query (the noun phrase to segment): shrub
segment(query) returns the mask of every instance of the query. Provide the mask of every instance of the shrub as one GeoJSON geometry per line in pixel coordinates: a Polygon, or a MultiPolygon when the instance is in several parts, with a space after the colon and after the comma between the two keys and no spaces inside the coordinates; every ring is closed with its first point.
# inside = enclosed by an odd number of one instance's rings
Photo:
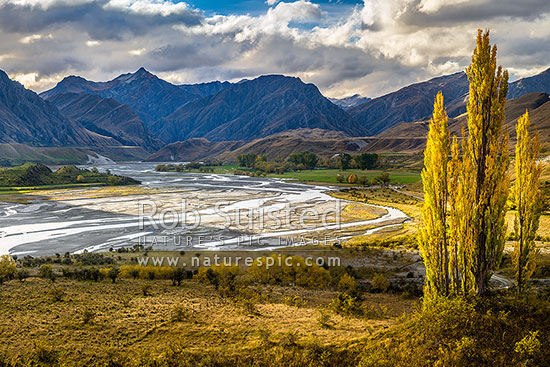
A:
{"type": "Polygon", "coordinates": [[[7,255],[2,255],[0,258],[0,285],[2,285],[4,281],[8,280],[13,279],[13,278],[17,271],[15,262],[11,256],[7,255]]]}
{"type": "Polygon", "coordinates": [[[153,286],[149,283],[145,283],[141,285],[141,290],[144,297],[145,295],[145,297],[150,295],[150,291],[152,287],[153,286]]]}
{"type": "Polygon", "coordinates": [[[541,343],[538,339],[539,331],[534,331],[536,332],[531,331],[523,338],[515,344],[515,352],[519,354],[521,359],[525,360],[533,358],[536,354],[540,352],[541,347],[541,343]]]}
{"type": "Polygon", "coordinates": [[[360,176],[358,179],[358,183],[363,186],[368,186],[370,182],[369,181],[368,177],[364,176],[360,176]]]}
{"type": "Polygon", "coordinates": [[[48,294],[52,302],[59,302],[63,300],[65,296],[65,289],[62,287],[52,287],[48,292],[48,294]]]}
{"type": "Polygon", "coordinates": [[[184,269],[182,268],[174,268],[171,276],[172,284],[175,285],[180,286],[182,281],[185,279],[186,275],[186,273],[184,269]]]}
{"type": "Polygon", "coordinates": [[[173,307],[172,312],[172,321],[176,322],[180,322],[188,319],[189,317],[189,310],[182,305],[177,305],[173,307]]]}
{"type": "Polygon", "coordinates": [[[47,279],[51,279],[53,275],[53,270],[50,264],[42,264],[39,270],[39,276],[42,278],[47,279]]]}
{"type": "Polygon", "coordinates": [[[319,307],[317,310],[318,312],[317,321],[321,327],[326,328],[331,328],[332,326],[331,315],[328,309],[327,309],[323,307],[319,307]]]}
{"type": "Polygon", "coordinates": [[[135,281],[139,276],[139,270],[135,268],[133,269],[131,269],[129,273],[135,281]]]}
{"type": "Polygon", "coordinates": [[[111,268],[110,268],[107,274],[108,276],[112,281],[112,283],[115,283],[118,276],[119,276],[120,272],[120,271],[118,268],[114,267],[111,268]]]}
{"type": "Polygon", "coordinates": [[[329,308],[333,310],[335,313],[346,316],[362,316],[364,311],[361,303],[358,299],[347,294],[342,293],[338,293],[338,295],[333,299],[329,305],[329,308]]]}
{"type": "Polygon", "coordinates": [[[354,278],[347,273],[343,273],[345,274],[340,278],[340,280],[338,284],[338,290],[343,293],[356,297],[357,295],[357,284],[354,278]]]}
{"type": "Polygon", "coordinates": [[[279,344],[283,347],[289,347],[296,346],[297,344],[298,335],[296,331],[286,331],[288,332],[284,333],[279,344]]]}
{"type": "Polygon", "coordinates": [[[84,310],[82,314],[82,320],[83,324],[87,324],[91,322],[96,316],[96,314],[92,309],[88,308],[84,310]]]}
{"type": "Polygon", "coordinates": [[[18,271],[17,274],[18,279],[22,282],[27,278],[29,277],[29,272],[26,270],[22,269],[18,271]]]}
{"type": "Polygon", "coordinates": [[[238,289],[237,294],[233,299],[235,303],[243,307],[244,310],[249,314],[256,314],[258,313],[256,305],[261,299],[261,295],[255,290],[248,287],[242,287],[238,289]]]}
{"type": "Polygon", "coordinates": [[[386,292],[389,286],[389,283],[384,275],[382,274],[376,273],[378,274],[375,274],[371,283],[371,287],[372,291],[377,292],[386,292]]]}
{"type": "Polygon", "coordinates": [[[347,179],[348,183],[352,184],[356,184],[358,180],[358,176],[355,174],[350,174],[347,179]]]}
{"type": "Polygon", "coordinates": [[[301,299],[298,295],[293,295],[295,296],[284,296],[283,299],[283,303],[290,306],[297,307],[306,307],[307,303],[305,300],[301,299]]]}

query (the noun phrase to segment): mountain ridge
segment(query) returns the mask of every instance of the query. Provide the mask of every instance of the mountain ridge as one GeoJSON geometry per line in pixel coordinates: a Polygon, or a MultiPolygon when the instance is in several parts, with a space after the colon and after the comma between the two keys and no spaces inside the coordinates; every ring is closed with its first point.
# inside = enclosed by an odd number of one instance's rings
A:
{"type": "Polygon", "coordinates": [[[160,139],[151,136],[145,124],[139,116],[129,107],[111,98],[104,98],[98,95],[82,93],[58,93],[46,99],[57,106],[61,113],[70,118],[78,122],[88,129],[102,135],[111,137],[119,141],[122,145],[135,146],[140,146],[152,152],[153,151],[162,147],[163,143],[160,139]]]}
{"type": "Polygon", "coordinates": [[[21,143],[33,146],[98,146],[121,145],[116,140],[88,130],[81,125],[67,118],[52,104],[42,99],[34,92],[27,89],[19,83],[10,79],[4,71],[0,70],[0,143],[21,143]]]}
{"type": "Polygon", "coordinates": [[[166,118],[161,119],[152,125],[152,131],[159,137],[168,142],[174,142],[196,137],[203,137],[212,141],[231,140],[250,140],[263,137],[283,131],[299,128],[317,128],[341,131],[349,135],[363,135],[368,131],[355,122],[347,113],[324,97],[315,85],[303,83],[299,78],[279,75],[264,75],[257,78],[232,85],[215,94],[185,105],[166,118]]]}
{"type": "Polygon", "coordinates": [[[52,89],[43,92],[39,95],[46,100],[56,94],[65,93],[79,93],[96,94],[104,98],[112,98],[123,104],[127,105],[134,110],[148,126],[155,121],[170,114],[185,104],[227,87],[230,83],[217,81],[192,85],[185,84],[180,86],[170,83],[149,72],[142,67],[135,72],[122,74],[109,81],[103,82],[90,81],[79,76],[70,76],[63,79],[52,89]]]}

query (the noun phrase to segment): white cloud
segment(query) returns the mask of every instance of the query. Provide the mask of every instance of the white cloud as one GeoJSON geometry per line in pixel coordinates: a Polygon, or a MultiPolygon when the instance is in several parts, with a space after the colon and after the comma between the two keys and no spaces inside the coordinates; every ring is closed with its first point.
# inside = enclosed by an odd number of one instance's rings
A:
{"type": "Polygon", "coordinates": [[[491,40],[499,45],[499,63],[508,68],[514,77],[526,76],[547,68],[550,57],[550,6],[543,5],[549,0],[525,0],[527,5],[522,6],[515,0],[490,1],[486,0],[367,0],[338,14],[329,13],[336,5],[320,5],[304,0],[283,2],[268,0],[265,12],[256,15],[242,14],[207,16],[183,3],[165,0],[0,0],[0,54],[1,67],[34,88],[44,88],[68,73],[82,75],[93,80],[106,80],[141,66],[179,83],[229,79],[252,78],[260,74],[279,73],[298,76],[319,86],[322,91],[332,96],[352,95],[357,92],[372,97],[397,89],[406,84],[461,70],[469,63],[478,27],[492,29],[491,40]],[[7,14],[1,6],[7,3],[34,7],[7,14]],[[43,42],[45,34],[53,34],[51,40],[43,42]]]}
{"type": "Polygon", "coordinates": [[[292,3],[282,2],[278,3],[276,7],[269,9],[265,18],[278,22],[288,23],[294,21],[294,22],[313,21],[318,20],[322,17],[322,12],[318,4],[315,4],[304,0],[300,0],[292,3]]]}
{"type": "Polygon", "coordinates": [[[26,88],[38,90],[43,89],[43,87],[51,85],[55,83],[60,80],[61,75],[54,75],[47,77],[40,77],[38,72],[32,72],[30,73],[21,73],[10,75],[9,74],[10,78],[17,81],[26,87],[26,88]]]}
{"type": "Polygon", "coordinates": [[[142,48],[138,49],[134,49],[129,51],[130,54],[135,56],[139,56],[146,52],[146,48],[142,48]]]}
{"type": "Polygon", "coordinates": [[[59,6],[74,6],[93,2],[96,0],[0,0],[0,4],[4,3],[11,4],[19,6],[24,6],[39,7],[43,9],[47,9],[54,5],[59,6]]]}
{"type": "Polygon", "coordinates": [[[174,14],[180,14],[189,11],[189,7],[185,2],[174,3],[168,0],[110,0],[105,6],[106,9],[112,8],[126,10],[136,13],[143,14],[168,16],[174,14]]]}
{"type": "Polygon", "coordinates": [[[101,42],[96,40],[90,40],[86,41],[86,46],[91,47],[93,47],[101,45],[101,42]]]}
{"type": "Polygon", "coordinates": [[[42,35],[38,34],[34,34],[32,35],[26,36],[20,39],[20,42],[24,44],[29,44],[33,42],[42,38],[42,35]]]}
{"type": "Polygon", "coordinates": [[[470,0],[421,0],[417,7],[419,11],[426,13],[434,13],[441,9],[442,7],[447,6],[470,2],[470,0]]]}

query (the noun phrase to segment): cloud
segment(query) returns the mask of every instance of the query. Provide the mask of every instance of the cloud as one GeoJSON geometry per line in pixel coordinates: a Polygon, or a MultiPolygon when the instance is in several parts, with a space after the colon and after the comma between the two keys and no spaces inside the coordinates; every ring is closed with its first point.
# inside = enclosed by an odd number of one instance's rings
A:
{"type": "Polygon", "coordinates": [[[40,33],[47,30],[54,30],[65,25],[70,25],[81,32],[85,32],[92,38],[97,40],[116,39],[121,40],[126,36],[135,36],[147,34],[157,28],[179,24],[187,26],[199,25],[203,17],[198,11],[191,9],[184,3],[175,4],[167,1],[156,1],[152,0],[130,1],[105,0],[68,2],[55,0],[49,0],[43,3],[35,0],[1,0],[0,5],[0,30],[11,33],[40,33]]]}
{"type": "Polygon", "coordinates": [[[336,97],[358,93],[372,97],[392,91],[410,83],[461,70],[469,63],[477,28],[491,28],[491,40],[499,45],[499,63],[508,68],[514,78],[528,75],[547,68],[550,57],[550,2],[546,0],[498,0],[365,0],[362,5],[342,7],[336,3],[320,5],[307,0],[289,1],[266,0],[263,12],[233,12],[229,14],[207,14],[183,2],[162,0],[0,0],[0,66],[12,76],[16,75],[27,86],[39,90],[51,86],[66,74],[77,74],[93,80],[107,80],[142,66],[175,82],[201,82],[217,79],[234,81],[264,74],[277,73],[298,76],[307,82],[314,82],[326,94],[336,97]]]}
{"type": "Polygon", "coordinates": [[[46,36],[39,34],[33,34],[24,37],[20,39],[20,42],[24,44],[29,44],[41,39],[48,38],[53,38],[52,34],[46,35],[46,36]]]}
{"type": "Polygon", "coordinates": [[[175,3],[165,0],[111,0],[103,6],[106,9],[118,9],[140,14],[169,16],[175,14],[185,14],[190,10],[187,4],[183,2],[175,3]]]}

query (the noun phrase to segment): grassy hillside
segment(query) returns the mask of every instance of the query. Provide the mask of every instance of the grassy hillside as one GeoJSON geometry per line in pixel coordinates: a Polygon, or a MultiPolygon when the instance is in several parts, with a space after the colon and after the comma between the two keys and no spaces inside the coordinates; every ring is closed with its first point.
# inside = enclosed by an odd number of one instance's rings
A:
{"type": "MultiPolygon", "coordinates": [[[[345,258],[363,259],[360,266],[329,268],[254,268],[218,267],[202,268],[190,278],[188,273],[179,282],[173,276],[176,268],[136,265],[135,257],[178,256],[178,252],[142,252],[70,255],[46,258],[23,258],[17,260],[18,271],[15,278],[0,285],[0,365],[5,366],[297,366],[487,366],[547,365],[550,327],[550,303],[544,291],[534,291],[521,299],[506,291],[495,292],[488,298],[468,304],[459,300],[443,302],[428,311],[420,308],[418,286],[403,286],[395,277],[411,259],[405,249],[331,249],[331,255],[340,254],[345,258]],[[383,268],[365,265],[366,258],[388,264],[383,268]],[[110,269],[119,269],[114,281],[109,279],[110,269]]],[[[181,258],[200,255],[186,254],[181,258]]]]}
{"type": "Polygon", "coordinates": [[[29,162],[47,164],[79,164],[87,162],[89,156],[82,149],[76,148],[58,148],[32,147],[21,144],[0,144],[0,166],[10,166],[23,164],[29,162]]]}
{"type": "Polygon", "coordinates": [[[65,166],[60,168],[55,172],[45,165],[28,163],[17,167],[9,168],[0,168],[0,191],[23,190],[31,188],[57,188],[71,186],[112,185],[121,185],[138,184],[139,182],[131,178],[113,175],[105,173],[94,172],[72,166],[65,166]]]}

